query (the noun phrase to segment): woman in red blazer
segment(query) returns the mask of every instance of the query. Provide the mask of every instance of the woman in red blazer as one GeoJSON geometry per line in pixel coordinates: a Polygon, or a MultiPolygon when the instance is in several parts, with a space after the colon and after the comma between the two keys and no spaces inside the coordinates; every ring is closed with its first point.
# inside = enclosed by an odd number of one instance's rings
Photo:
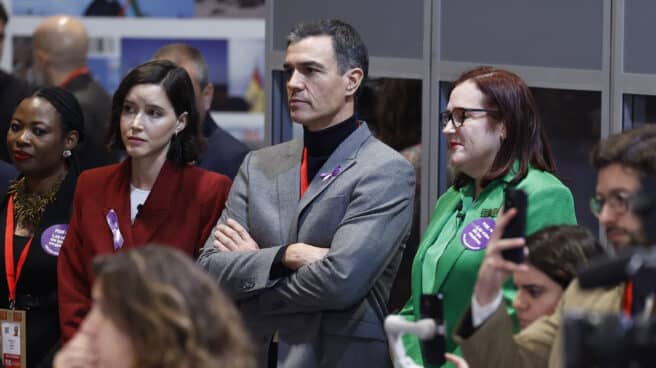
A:
{"type": "Polygon", "coordinates": [[[79,178],[73,204],[73,212],[68,232],[60,253],[58,267],[59,307],[63,341],[69,340],[90,308],[93,277],[90,267],[93,257],[151,243],[165,244],[181,250],[192,257],[196,257],[223,209],[231,183],[228,178],[193,166],[202,147],[192,84],[186,72],[169,61],[150,61],[130,71],[122,81],[113,97],[109,136],[109,145],[122,150],[129,156],[124,162],[83,172],[79,178]]]}

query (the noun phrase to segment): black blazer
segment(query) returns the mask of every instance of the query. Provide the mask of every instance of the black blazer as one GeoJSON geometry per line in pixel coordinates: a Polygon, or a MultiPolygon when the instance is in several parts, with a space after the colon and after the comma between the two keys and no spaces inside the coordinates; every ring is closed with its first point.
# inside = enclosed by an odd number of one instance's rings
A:
{"type": "Polygon", "coordinates": [[[106,147],[105,140],[109,124],[111,107],[111,98],[107,92],[96,82],[90,74],[81,74],[68,82],[64,87],[74,94],[80,104],[84,116],[85,124],[85,138],[80,144],[77,149],[77,158],[80,170],[88,169],[111,164],[118,162],[121,153],[114,151],[110,152],[106,147]]]}
{"type": "MultiPolygon", "coordinates": [[[[57,257],[49,254],[42,247],[42,236],[45,230],[56,224],[68,224],[71,217],[73,198],[78,175],[71,169],[56,195],[55,200],[48,205],[37,228],[25,263],[17,285],[17,309],[25,309],[25,305],[20,305],[21,295],[27,300],[39,303],[37,307],[27,311],[27,367],[50,367],[51,354],[60,342],[60,329],[56,299],[57,291],[57,257]]],[[[6,226],[6,221],[8,197],[5,190],[0,211],[0,238],[3,245],[0,251],[0,308],[8,308],[8,290],[4,259],[4,234],[6,226]]],[[[15,265],[23,247],[15,245],[14,250],[15,265]]]]}
{"type": "Polygon", "coordinates": [[[31,90],[26,83],[5,72],[0,70],[0,135],[2,144],[0,144],[0,159],[7,162],[11,163],[11,161],[6,142],[6,137],[10,121],[17,106],[23,98],[27,97],[30,94],[31,90]]]}
{"type": "Polygon", "coordinates": [[[208,113],[203,126],[215,126],[212,135],[208,138],[206,151],[201,154],[198,166],[207,170],[228,176],[232,180],[234,179],[244,158],[250,149],[243,143],[235,138],[216,124],[208,113]]]}

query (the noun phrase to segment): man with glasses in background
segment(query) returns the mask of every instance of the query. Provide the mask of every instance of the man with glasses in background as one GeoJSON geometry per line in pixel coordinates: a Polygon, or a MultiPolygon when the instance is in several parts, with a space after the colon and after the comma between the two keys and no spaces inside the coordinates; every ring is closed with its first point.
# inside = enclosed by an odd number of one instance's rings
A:
{"type": "MultiPolygon", "coordinates": [[[[624,283],[612,288],[581,289],[576,280],[565,292],[558,307],[554,313],[538,320],[513,337],[510,320],[500,302],[482,306],[473,303],[455,334],[467,361],[474,366],[482,362],[487,367],[564,367],[563,340],[563,318],[570,311],[600,314],[632,314],[633,283],[624,283]]],[[[618,251],[634,246],[645,246],[647,242],[644,229],[655,224],[642,224],[641,218],[634,211],[633,200],[641,187],[641,183],[648,176],[656,176],[656,125],[652,124],[613,135],[602,141],[592,151],[592,163],[598,171],[596,194],[591,200],[591,209],[602,225],[611,244],[618,251]]],[[[489,295],[499,294],[504,277],[500,277],[519,266],[498,260],[496,272],[480,272],[472,300],[490,300],[489,295]]]]}

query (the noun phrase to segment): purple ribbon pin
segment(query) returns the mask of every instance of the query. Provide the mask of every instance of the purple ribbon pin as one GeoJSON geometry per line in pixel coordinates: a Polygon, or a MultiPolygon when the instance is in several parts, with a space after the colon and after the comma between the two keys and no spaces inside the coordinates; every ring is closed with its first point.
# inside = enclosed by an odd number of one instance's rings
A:
{"type": "Polygon", "coordinates": [[[118,221],[118,217],[114,209],[110,209],[106,216],[106,220],[113,237],[113,245],[115,251],[122,247],[124,241],[121,233],[119,227],[118,221]]]}
{"type": "Polygon", "coordinates": [[[341,166],[339,165],[338,165],[330,172],[321,173],[320,176],[322,179],[322,181],[325,181],[332,177],[334,177],[338,175],[342,170],[341,166]]]}

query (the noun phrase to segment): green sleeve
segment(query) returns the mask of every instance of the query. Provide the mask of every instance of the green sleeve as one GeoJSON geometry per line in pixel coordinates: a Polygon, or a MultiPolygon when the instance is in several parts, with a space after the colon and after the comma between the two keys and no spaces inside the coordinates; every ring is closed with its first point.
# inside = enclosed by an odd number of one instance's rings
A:
{"type": "Polygon", "coordinates": [[[526,231],[527,236],[547,226],[556,225],[573,225],[577,224],[573,198],[571,193],[568,188],[560,183],[555,183],[541,188],[529,184],[525,189],[528,194],[528,201],[526,231]]]}

